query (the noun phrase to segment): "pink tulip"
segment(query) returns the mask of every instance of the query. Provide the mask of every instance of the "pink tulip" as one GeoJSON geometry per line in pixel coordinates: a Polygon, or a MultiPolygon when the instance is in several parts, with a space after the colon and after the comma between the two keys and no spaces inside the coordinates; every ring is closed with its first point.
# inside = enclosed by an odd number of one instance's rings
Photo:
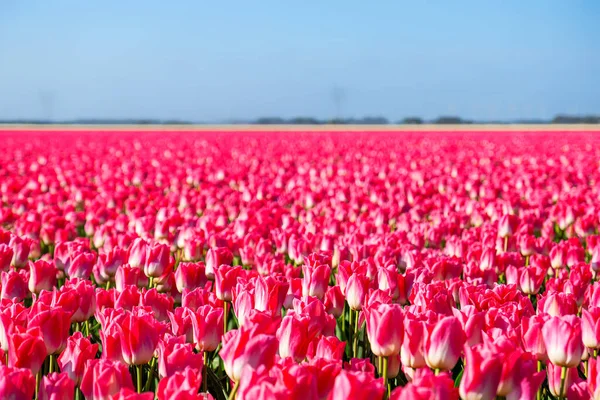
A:
{"type": "Polygon", "coordinates": [[[324,298],[328,285],[331,272],[331,269],[328,265],[322,264],[315,267],[304,265],[302,267],[303,276],[302,283],[302,292],[303,296],[314,296],[321,300],[324,298]]]}
{"type": "Polygon", "coordinates": [[[346,297],[349,307],[353,310],[361,310],[365,300],[368,290],[370,283],[369,279],[364,275],[354,274],[349,277],[346,286],[346,297]]]}
{"type": "Polygon", "coordinates": [[[399,354],[403,339],[404,330],[403,319],[403,314],[401,306],[396,304],[378,304],[375,306],[364,309],[367,328],[367,333],[373,354],[377,356],[381,356],[386,357],[399,354]]]}
{"type": "Polygon", "coordinates": [[[73,313],[71,317],[71,322],[83,322],[88,320],[96,312],[96,302],[95,289],[91,282],[87,280],[76,279],[72,279],[65,282],[65,286],[62,289],[63,293],[71,290],[73,294],[73,300],[66,300],[69,304],[64,306],[64,308],[72,309],[73,313]]]}
{"type": "Polygon", "coordinates": [[[366,374],[354,373],[349,373],[345,371],[341,371],[339,375],[335,379],[332,391],[327,399],[330,400],[372,399],[377,399],[382,398],[385,389],[382,382],[374,379],[366,374]]]}
{"type": "Polygon", "coordinates": [[[36,380],[31,370],[23,368],[8,367],[4,365],[0,364],[0,398],[6,399],[23,400],[31,400],[34,395],[36,380]]]}
{"type": "Polygon", "coordinates": [[[482,345],[471,348],[465,346],[465,369],[461,380],[459,389],[461,398],[465,400],[478,399],[494,399],[500,382],[502,370],[502,359],[491,351],[482,345]]]}
{"type": "Polygon", "coordinates": [[[415,369],[421,368],[426,366],[424,351],[424,346],[426,327],[424,322],[415,317],[411,314],[407,313],[403,322],[404,326],[404,336],[400,352],[401,360],[403,365],[415,369]]]}
{"type": "Polygon", "coordinates": [[[28,331],[15,331],[9,338],[8,360],[11,367],[22,368],[26,368],[30,370],[35,374],[39,371],[47,354],[46,348],[42,334],[39,328],[32,328],[28,331]]]}
{"type": "Polygon", "coordinates": [[[128,259],[128,264],[133,267],[139,268],[143,268],[145,264],[146,260],[146,256],[148,245],[142,238],[138,238],[134,240],[134,241],[129,250],[128,259]]]}
{"type": "Polygon", "coordinates": [[[131,266],[128,264],[123,264],[116,269],[114,280],[115,278],[115,286],[116,290],[120,292],[124,291],[127,286],[138,286],[138,284],[143,275],[143,272],[140,268],[131,266]]]}
{"type": "Polygon", "coordinates": [[[278,344],[277,339],[273,336],[257,332],[251,328],[239,328],[241,329],[228,331],[223,337],[222,341],[223,345],[219,353],[224,363],[226,372],[229,377],[236,382],[240,380],[244,368],[248,367],[257,368],[262,365],[268,369],[272,367],[275,362],[275,356],[277,352],[278,344]]]}
{"type": "Polygon", "coordinates": [[[527,351],[534,355],[538,361],[546,361],[548,357],[542,333],[542,329],[545,323],[550,317],[546,314],[539,315],[536,315],[529,318],[523,318],[521,321],[521,331],[522,345],[525,351],[527,351]]]}
{"type": "Polygon", "coordinates": [[[581,318],[582,336],[583,344],[587,347],[592,349],[596,349],[600,347],[600,307],[589,307],[587,310],[583,308],[581,318]]]}
{"type": "Polygon", "coordinates": [[[10,240],[8,246],[12,248],[13,253],[13,257],[11,261],[11,266],[14,266],[16,269],[25,267],[27,265],[30,249],[29,242],[15,235],[13,235],[10,240]]]}
{"type": "Polygon", "coordinates": [[[582,337],[582,332],[581,321],[577,316],[568,315],[560,317],[553,317],[545,323],[542,329],[542,333],[549,360],[557,366],[570,368],[575,367],[580,363],[584,348],[582,337]]]}
{"type": "Polygon", "coordinates": [[[118,268],[122,265],[126,264],[128,260],[128,256],[127,251],[119,248],[115,248],[110,251],[99,255],[97,260],[97,264],[100,275],[106,280],[109,280],[114,277],[116,273],[118,268]]]}
{"type": "Polygon", "coordinates": [[[8,351],[10,338],[13,333],[20,328],[26,330],[28,317],[29,309],[20,303],[14,303],[7,300],[0,302],[0,348],[6,352],[8,351]]]}
{"type": "Polygon", "coordinates": [[[146,257],[143,269],[146,276],[150,278],[158,278],[168,272],[171,267],[171,258],[169,246],[162,244],[156,244],[146,248],[146,257]]]}
{"type": "MultiPolygon", "coordinates": [[[[563,399],[569,392],[569,389],[580,380],[578,375],[577,368],[573,367],[567,368],[566,378],[564,385],[564,390],[562,393],[560,392],[561,384],[561,379],[562,367],[555,365],[552,363],[548,363],[546,371],[547,373],[548,386],[550,391],[553,396],[557,397],[562,395],[563,399]]],[[[571,397],[567,397],[568,399],[573,398],[571,397]]]]}
{"type": "Polygon", "coordinates": [[[589,395],[595,400],[600,399],[600,367],[598,358],[590,358],[588,362],[588,376],[587,378],[589,395]]]}
{"type": "Polygon", "coordinates": [[[461,326],[460,321],[455,317],[449,316],[441,319],[436,323],[426,325],[425,350],[425,359],[427,364],[430,368],[442,370],[450,370],[454,367],[460,356],[465,340],[465,336],[461,326]]]}
{"type": "Polygon", "coordinates": [[[239,266],[232,267],[228,265],[221,265],[214,271],[215,286],[215,290],[217,297],[221,300],[231,302],[233,297],[232,293],[233,289],[237,282],[237,279],[240,274],[242,270],[239,266]]]}
{"type": "Polygon", "coordinates": [[[154,400],[154,393],[150,392],[138,393],[131,389],[127,388],[123,388],[118,392],[112,396],[112,400],[154,400]]]}
{"type": "Polygon", "coordinates": [[[169,343],[161,342],[159,345],[158,370],[159,377],[162,379],[166,377],[171,376],[178,371],[182,371],[187,367],[193,368],[199,371],[202,371],[203,365],[203,353],[194,353],[192,345],[188,343],[169,343]]]}
{"type": "Polygon", "coordinates": [[[86,399],[101,400],[109,400],[123,388],[134,389],[131,376],[126,365],[122,363],[107,360],[97,359],[93,359],[86,362],[85,370],[81,381],[80,388],[86,399]]]}
{"type": "Polygon", "coordinates": [[[338,318],[343,314],[344,308],[345,299],[343,295],[339,286],[329,286],[325,294],[324,304],[328,313],[332,315],[336,318],[338,318]]]}
{"type": "Polygon", "coordinates": [[[43,290],[51,291],[56,284],[56,279],[57,271],[54,265],[44,260],[38,260],[35,262],[29,262],[29,277],[28,288],[31,293],[39,293],[43,290]]]}
{"type": "Polygon", "coordinates": [[[39,328],[46,347],[47,354],[58,354],[65,348],[69,335],[71,312],[66,311],[62,308],[52,307],[37,301],[29,315],[28,329],[39,328]]]}
{"type": "Polygon", "coordinates": [[[75,388],[75,382],[72,381],[66,373],[52,373],[43,377],[39,390],[39,400],[63,400],[72,399],[75,388]]]}
{"type": "Polygon", "coordinates": [[[177,290],[181,293],[185,289],[194,289],[198,287],[205,287],[207,280],[205,273],[205,265],[199,262],[195,263],[184,262],[179,264],[179,265],[175,272],[175,279],[177,290]]]}
{"type": "Polygon", "coordinates": [[[198,351],[207,352],[216,350],[221,340],[223,329],[223,323],[224,313],[222,308],[216,308],[210,305],[205,305],[200,307],[194,312],[190,310],[188,313],[190,315],[193,329],[193,340],[198,351]]]}
{"type": "Polygon", "coordinates": [[[146,315],[140,316],[128,313],[119,324],[118,328],[123,359],[126,364],[131,365],[140,365],[148,363],[152,358],[156,349],[158,344],[159,334],[156,323],[150,315],[146,315]]]}
{"type": "Polygon", "coordinates": [[[215,279],[215,273],[216,269],[223,265],[231,265],[233,261],[233,255],[229,249],[220,247],[209,249],[206,255],[206,261],[205,272],[208,279],[213,280],[215,279]]]}
{"type": "Polygon", "coordinates": [[[19,302],[26,298],[29,294],[28,285],[28,280],[27,276],[14,270],[8,272],[2,271],[1,274],[1,288],[0,297],[3,299],[11,299],[19,302]]]}
{"type": "Polygon", "coordinates": [[[67,374],[69,378],[77,384],[81,381],[87,361],[94,359],[98,350],[98,344],[92,344],[88,338],[84,338],[81,332],[75,332],[72,336],[67,339],[67,344],[65,349],[60,355],[57,360],[60,367],[61,371],[67,374]]]}
{"type": "Polygon", "coordinates": [[[71,278],[76,278],[87,279],[91,275],[96,259],[95,253],[82,252],[72,256],[71,264],[69,266],[66,270],[67,275],[71,278]]]}
{"type": "Polygon", "coordinates": [[[277,331],[277,338],[279,341],[279,354],[282,358],[291,357],[297,362],[302,361],[306,356],[309,344],[312,338],[309,332],[309,323],[310,317],[298,315],[286,315],[282,320],[279,328],[277,331]]]}
{"type": "Polygon", "coordinates": [[[319,358],[337,360],[341,361],[343,357],[346,344],[346,342],[341,341],[335,336],[321,336],[318,340],[316,346],[315,357],[319,358]]]}
{"type": "Polygon", "coordinates": [[[8,271],[10,267],[12,259],[13,259],[13,251],[11,247],[10,247],[6,244],[2,243],[1,245],[0,243],[0,271],[8,271]]]}
{"type": "Polygon", "coordinates": [[[268,311],[278,315],[280,315],[287,292],[289,288],[289,284],[288,284],[269,276],[264,278],[258,276],[255,282],[254,295],[254,308],[260,311],[268,311]]]}
{"type": "Polygon", "coordinates": [[[200,371],[189,367],[187,367],[183,370],[177,371],[172,375],[160,380],[157,390],[157,397],[159,400],[180,399],[200,400],[201,398],[198,393],[202,380],[200,371]]]}

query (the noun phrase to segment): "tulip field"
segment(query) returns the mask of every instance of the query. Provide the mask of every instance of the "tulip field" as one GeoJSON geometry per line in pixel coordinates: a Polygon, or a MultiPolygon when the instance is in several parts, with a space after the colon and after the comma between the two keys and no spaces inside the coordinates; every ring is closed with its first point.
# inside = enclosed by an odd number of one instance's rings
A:
{"type": "Polygon", "coordinates": [[[64,399],[123,400],[180,399],[251,400],[600,399],[600,131],[414,131],[146,131],[140,130],[0,130],[0,399],[64,399]]]}

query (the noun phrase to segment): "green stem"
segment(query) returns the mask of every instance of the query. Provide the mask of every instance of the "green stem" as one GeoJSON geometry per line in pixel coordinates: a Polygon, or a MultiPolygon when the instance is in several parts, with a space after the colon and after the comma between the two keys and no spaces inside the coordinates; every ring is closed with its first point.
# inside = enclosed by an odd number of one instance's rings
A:
{"type": "Polygon", "coordinates": [[[36,375],[35,394],[35,399],[38,399],[40,384],[42,377],[42,370],[40,369],[36,375]]]}
{"type": "Polygon", "coordinates": [[[234,400],[236,396],[239,386],[239,381],[236,381],[233,389],[230,394],[228,398],[228,400],[234,400]]]}
{"type": "Polygon", "coordinates": [[[561,382],[559,395],[558,399],[564,399],[565,397],[565,392],[564,394],[565,388],[565,384],[567,371],[567,367],[562,367],[561,372],[561,382]]]}
{"type": "Polygon", "coordinates": [[[86,337],[89,337],[90,335],[90,327],[89,320],[86,320],[85,323],[85,329],[86,337]]]}
{"type": "Polygon", "coordinates": [[[595,358],[597,358],[598,353],[598,349],[594,349],[593,352],[594,359],[595,358]]]}
{"type": "Polygon", "coordinates": [[[109,290],[111,282],[110,281],[109,279],[106,283],[105,288],[105,290],[109,290]]]}
{"type": "Polygon", "coordinates": [[[439,376],[440,370],[439,368],[435,368],[434,373],[437,377],[438,374],[439,376]]]}
{"type": "Polygon", "coordinates": [[[346,321],[345,312],[345,305],[341,316],[341,325],[340,323],[341,329],[341,333],[342,337],[341,340],[343,340],[346,338],[345,333],[345,325],[346,321]]]}
{"type": "Polygon", "coordinates": [[[54,356],[55,355],[51,354],[49,356],[49,373],[53,373],[54,371],[54,356]]]}
{"type": "MultiPolygon", "coordinates": [[[[536,398],[537,400],[541,400],[542,398],[542,389],[540,386],[537,391],[536,398]]],[[[542,370],[542,361],[538,360],[537,363],[537,372],[541,372],[542,370]]]]}
{"type": "Polygon", "coordinates": [[[149,370],[146,384],[144,386],[144,392],[150,390],[150,386],[154,378],[154,373],[156,362],[157,359],[153,357],[150,362],[150,368],[149,370]]]}
{"type": "Polygon", "coordinates": [[[228,311],[228,302],[226,301],[225,300],[223,305],[224,315],[224,334],[227,333],[227,329],[228,311]]]}
{"type": "Polygon", "coordinates": [[[142,365],[138,365],[136,366],[137,374],[137,393],[142,393],[142,365]]]}
{"type": "Polygon", "coordinates": [[[148,289],[152,289],[154,285],[154,279],[153,277],[149,277],[149,280],[148,289]]]}
{"type": "Polygon", "coordinates": [[[525,261],[525,265],[526,267],[529,266],[529,260],[530,256],[528,256],[530,255],[526,256],[525,261]]]}
{"type": "Polygon", "coordinates": [[[208,355],[206,351],[204,351],[203,354],[203,361],[202,380],[202,392],[206,393],[207,391],[207,377],[208,359],[208,355]]]}
{"type": "Polygon", "coordinates": [[[80,400],[81,398],[81,393],[80,389],[76,387],[75,390],[75,400],[80,400]]]}
{"type": "Polygon", "coordinates": [[[360,311],[356,309],[355,314],[354,337],[353,338],[353,355],[356,359],[358,356],[358,343],[359,323],[360,311]]]}
{"type": "Polygon", "coordinates": [[[378,371],[380,375],[381,376],[382,376],[383,364],[383,358],[382,356],[378,356],[378,371]]]}
{"type": "Polygon", "coordinates": [[[79,332],[80,330],[80,324],[79,322],[75,322],[74,325],[74,330],[75,332],[79,332]]]}
{"type": "Polygon", "coordinates": [[[507,235],[504,239],[504,253],[508,252],[507,251],[508,245],[508,237],[507,235]]]}
{"type": "Polygon", "coordinates": [[[389,398],[390,394],[390,389],[388,385],[388,378],[387,374],[388,368],[388,357],[382,357],[383,359],[383,376],[385,392],[384,397],[385,399],[389,398]]]}

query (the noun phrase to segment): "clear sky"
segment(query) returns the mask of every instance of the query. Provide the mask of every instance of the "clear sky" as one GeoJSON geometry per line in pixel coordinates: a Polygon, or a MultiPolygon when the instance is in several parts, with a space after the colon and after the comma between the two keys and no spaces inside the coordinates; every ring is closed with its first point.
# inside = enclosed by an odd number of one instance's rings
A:
{"type": "Polygon", "coordinates": [[[255,118],[261,116],[313,116],[324,118],[335,116],[334,87],[342,94],[340,104],[342,116],[382,115],[394,120],[409,116],[434,117],[447,114],[479,119],[548,118],[559,112],[578,114],[600,113],[600,0],[374,0],[229,0],[0,0],[0,118],[42,118],[67,119],[83,117],[113,118],[120,117],[175,118],[202,121],[255,118]]]}

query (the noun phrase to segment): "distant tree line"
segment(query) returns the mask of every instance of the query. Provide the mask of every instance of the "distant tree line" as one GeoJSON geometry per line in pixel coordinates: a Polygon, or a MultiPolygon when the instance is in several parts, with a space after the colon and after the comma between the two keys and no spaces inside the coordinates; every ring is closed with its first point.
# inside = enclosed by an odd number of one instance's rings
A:
{"type": "MultiPolygon", "coordinates": [[[[457,116],[443,116],[430,120],[423,119],[419,117],[408,117],[398,121],[391,121],[384,117],[378,116],[368,116],[361,118],[345,118],[321,119],[310,117],[283,118],[279,117],[262,117],[255,120],[228,122],[232,124],[292,125],[348,124],[353,125],[375,125],[398,124],[406,125],[435,124],[496,124],[514,123],[521,124],[542,124],[546,123],[559,124],[600,124],[600,116],[591,115],[584,116],[558,115],[550,120],[525,120],[503,121],[479,121],[464,119],[457,116]]],[[[112,125],[174,125],[207,124],[203,122],[198,122],[178,120],[142,119],[109,119],[90,118],[84,119],[53,121],[29,119],[0,120],[0,124],[51,124],[112,125]]]]}

